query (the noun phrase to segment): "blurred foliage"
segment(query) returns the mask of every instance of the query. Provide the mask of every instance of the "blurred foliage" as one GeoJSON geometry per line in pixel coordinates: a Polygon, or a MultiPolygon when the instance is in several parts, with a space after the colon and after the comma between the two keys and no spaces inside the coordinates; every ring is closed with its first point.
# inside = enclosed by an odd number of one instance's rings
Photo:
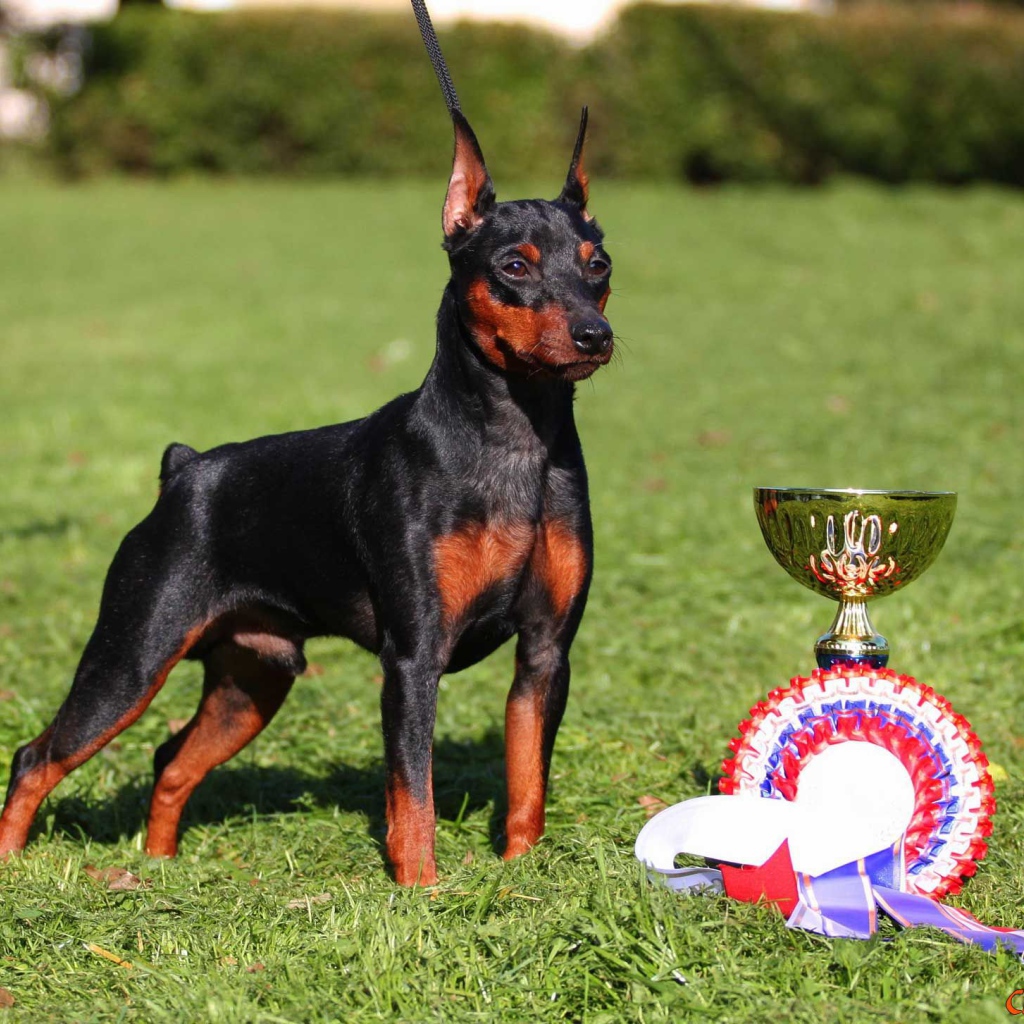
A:
{"type": "Polygon", "coordinates": [[[595,78],[608,86],[603,98],[611,143],[607,170],[626,176],[687,176],[693,180],[764,179],[816,182],[839,170],[893,182],[916,180],[955,183],[979,179],[1024,185],[1024,17],[993,8],[864,8],[825,17],[715,8],[641,6],[625,12],[615,33],[588,55],[595,78]]]}
{"type": "MultiPolygon", "coordinates": [[[[85,90],[68,102],[55,105],[52,143],[61,168],[74,174],[109,169],[161,173],[201,170],[240,173],[398,175],[443,173],[451,161],[447,115],[413,19],[314,11],[205,16],[139,8],[123,12],[113,23],[97,28],[87,60],[85,90]]],[[[489,152],[499,149],[514,171],[528,171],[538,149],[550,150],[551,102],[564,49],[555,39],[523,28],[466,26],[445,34],[445,47],[461,87],[486,130],[489,152]]]]}
{"type": "MultiPolygon", "coordinates": [[[[646,179],[820,181],[839,171],[890,181],[1024,183],[1024,15],[999,7],[855,6],[826,17],[698,6],[629,8],[603,38],[583,49],[523,27],[463,24],[442,33],[442,42],[466,107],[490,162],[508,176],[533,177],[565,157],[580,104],[589,102],[596,117],[589,157],[591,168],[607,175],[646,179]]],[[[93,35],[82,93],[54,104],[51,152],[62,172],[74,175],[110,170],[163,174],[202,171],[239,174],[442,174],[449,160],[445,112],[412,19],[310,10],[201,16],[132,7],[93,35]]]]}

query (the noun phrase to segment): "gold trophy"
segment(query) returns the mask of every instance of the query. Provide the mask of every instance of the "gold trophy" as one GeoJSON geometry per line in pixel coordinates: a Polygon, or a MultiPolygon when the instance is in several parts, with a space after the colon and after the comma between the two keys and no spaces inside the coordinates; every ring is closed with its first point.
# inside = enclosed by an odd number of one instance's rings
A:
{"type": "Polygon", "coordinates": [[[957,493],[877,490],[786,488],[754,488],[755,511],[770,552],[792,577],[812,590],[840,603],[831,628],[814,644],[817,663],[823,670],[841,663],[856,663],[878,668],[885,666],[889,655],[888,640],[876,633],[868,615],[867,602],[906,586],[932,564],[946,541],[956,510],[957,493]]]}

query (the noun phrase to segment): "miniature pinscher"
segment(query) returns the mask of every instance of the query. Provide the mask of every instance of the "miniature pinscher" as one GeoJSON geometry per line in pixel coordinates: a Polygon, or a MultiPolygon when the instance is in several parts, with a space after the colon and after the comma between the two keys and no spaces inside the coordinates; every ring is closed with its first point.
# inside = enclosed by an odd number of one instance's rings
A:
{"type": "Polygon", "coordinates": [[[0,829],[0,856],[23,849],[37,809],[55,785],[141,716],[179,659],[201,660],[205,670],[202,699],[192,720],[158,749],[145,850],[153,856],[175,856],[180,816],[190,795],[209,771],[237,753],[266,727],[305,668],[304,643],[310,636],[343,635],[379,655],[383,671],[382,714],[386,776],[387,853],[399,884],[435,883],[432,746],[439,676],[473,665],[517,633],[515,673],[506,708],[506,859],[526,852],[543,835],[549,762],[570,686],[569,650],[584,611],[592,569],[592,536],[586,471],[573,415],[574,385],[611,360],[614,334],[603,315],[612,267],[598,226],[587,211],[588,186],[582,160],[587,119],[585,109],[566,181],[558,199],[498,202],[475,135],[456,109],[454,162],[443,209],[443,231],[452,271],[438,312],[436,355],[421,387],[358,421],[220,446],[203,453],[175,443],[162,456],[160,495],[152,512],[124,538],[107,575],[98,619],[67,697],[47,730],[15,753],[0,829]]]}

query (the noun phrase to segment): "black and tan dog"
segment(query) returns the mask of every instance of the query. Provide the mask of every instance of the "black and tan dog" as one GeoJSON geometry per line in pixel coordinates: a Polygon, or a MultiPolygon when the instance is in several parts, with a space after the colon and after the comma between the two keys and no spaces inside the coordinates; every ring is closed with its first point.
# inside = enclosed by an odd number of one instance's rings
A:
{"type": "Polygon", "coordinates": [[[442,215],[451,274],[437,317],[437,354],[422,386],[359,421],[196,451],[184,445],[170,445],[162,459],[160,496],[152,512],[126,536],[108,572],[98,620],[67,697],[49,728],[16,752],[0,828],[0,856],[23,848],[37,808],[55,785],[141,715],[180,658],[199,659],[206,666],[202,700],[191,722],[158,749],[146,847],[151,855],[175,855],[180,815],[189,796],[210,769],[236,754],[270,722],[305,665],[302,646],[309,636],[344,635],[379,655],[384,675],[382,710],[386,769],[387,849],[398,883],[436,882],[431,760],[439,676],[470,666],[518,633],[515,675],[506,710],[508,808],[506,859],[527,851],[542,836],[549,761],[569,689],[569,650],[584,610],[591,573],[592,543],[586,472],[573,416],[574,382],[587,378],[612,356],[613,334],[603,314],[611,269],[599,227],[587,212],[587,179],[582,165],[585,113],[565,186],[557,200],[498,203],[476,139],[466,120],[455,111],[455,158],[442,215]]]}

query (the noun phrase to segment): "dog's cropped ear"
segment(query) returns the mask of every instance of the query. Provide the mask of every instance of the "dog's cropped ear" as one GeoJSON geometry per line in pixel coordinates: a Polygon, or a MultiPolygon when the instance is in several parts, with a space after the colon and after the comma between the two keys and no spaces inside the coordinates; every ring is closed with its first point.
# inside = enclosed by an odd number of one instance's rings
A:
{"type": "Polygon", "coordinates": [[[583,163],[583,156],[588,120],[588,108],[583,106],[579,129],[566,181],[561,193],[556,201],[563,202],[577,207],[589,221],[590,217],[586,212],[588,199],[588,178],[583,163]]]}
{"type": "Polygon", "coordinates": [[[455,145],[452,171],[444,204],[442,221],[445,238],[450,241],[457,235],[474,230],[493,206],[495,201],[494,187],[486,168],[482,154],[474,132],[460,111],[452,111],[452,117],[455,135],[455,145]]]}

